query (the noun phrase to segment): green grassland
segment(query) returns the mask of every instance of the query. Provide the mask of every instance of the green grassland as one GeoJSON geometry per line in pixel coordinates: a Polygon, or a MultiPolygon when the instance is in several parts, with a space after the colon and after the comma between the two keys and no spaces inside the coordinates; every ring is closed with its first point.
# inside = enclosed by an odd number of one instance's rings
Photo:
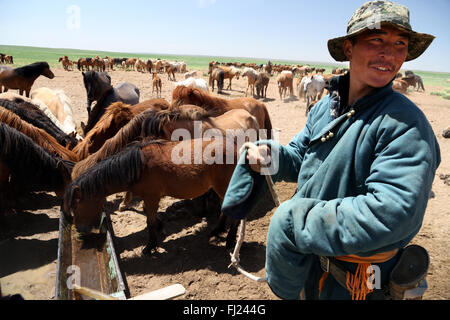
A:
{"type": "MultiPolygon", "coordinates": [[[[93,57],[98,56],[103,57],[107,56],[114,57],[132,57],[144,59],[153,59],[157,58],[170,60],[185,61],[187,65],[188,70],[207,70],[209,61],[250,63],[263,64],[267,63],[268,59],[259,59],[232,57],[199,56],[185,55],[144,54],[100,51],[69,49],[49,48],[0,45],[0,52],[14,56],[15,67],[24,65],[39,61],[47,61],[51,67],[61,66],[58,61],[59,57],[66,55],[72,60],[76,61],[82,57],[93,57]]],[[[450,73],[446,73],[422,71],[413,71],[421,76],[424,82],[425,86],[435,86],[442,87],[443,90],[450,88],[450,73]]],[[[290,61],[273,59],[271,63],[278,64],[289,64],[293,65],[300,64],[307,64],[314,67],[326,69],[325,73],[330,73],[333,68],[346,66],[343,64],[333,64],[319,63],[300,61],[290,61]]]]}

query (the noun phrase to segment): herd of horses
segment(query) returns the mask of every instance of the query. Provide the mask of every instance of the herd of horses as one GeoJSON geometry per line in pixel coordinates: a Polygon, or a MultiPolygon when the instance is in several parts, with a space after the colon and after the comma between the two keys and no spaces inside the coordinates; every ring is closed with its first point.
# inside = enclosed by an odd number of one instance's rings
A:
{"type": "MultiPolygon", "coordinates": [[[[61,209],[66,221],[72,221],[81,235],[88,233],[99,225],[105,199],[111,194],[126,192],[121,208],[128,208],[134,195],[142,199],[147,220],[148,241],[143,253],[150,254],[158,245],[160,223],[157,218],[158,205],[162,197],[169,196],[179,199],[198,198],[200,202],[208,194],[214,191],[219,199],[223,198],[238,158],[239,143],[245,143],[249,138],[245,134],[250,129],[257,133],[253,140],[271,137],[272,126],[268,110],[264,103],[253,98],[224,99],[199,88],[178,86],[173,90],[171,102],[158,97],[140,102],[140,90],[131,83],[121,83],[116,86],[111,86],[111,77],[106,73],[91,70],[83,73],[83,84],[86,91],[88,121],[86,125],[75,120],[70,102],[64,94],[47,88],[39,88],[22,95],[24,91],[19,88],[20,94],[5,92],[0,95],[0,238],[9,234],[5,213],[14,208],[19,195],[29,192],[44,191],[54,192],[61,201],[61,209]],[[180,141],[171,141],[172,134],[181,128],[192,135],[190,139],[184,138],[180,141]],[[199,123],[201,135],[212,131],[218,132],[209,139],[195,136],[199,123]],[[182,164],[173,160],[173,153],[182,149],[182,164]],[[201,163],[194,161],[196,148],[200,148],[203,158],[201,163]],[[267,134],[261,137],[261,129],[265,129],[267,134]],[[231,137],[227,134],[230,130],[236,134],[231,137]],[[222,161],[216,161],[218,156],[223,157],[222,161]]],[[[231,221],[226,244],[227,248],[231,248],[235,240],[238,221],[231,221]]],[[[226,231],[227,218],[219,213],[218,223],[210,235],[214,236],[226,231]]],[[[13,70],[19,84],[28,76],[35,81],[35,72],[13,70]]],[[[0,82],[6,85],[6,89],[17,88],[8,82],[0,82]]],[[[48,67],[48,72],[40,73],[52,78],[48,67]]]]}
{"type": "MultiPolygon", "coordinates": [[[[125,193],[121,209],[129,208],[134,195],[142,199],[147,220],[148,240],[143,253],[150,254],[158,247],[160,224],[157,215],[160,199],[165,196],[181,199],[197,198],[201,203],[207,194],[214,191],[219,199],[223,198],[238,158],[240,145],[250,138],[244,134],[250,129],[258,133],[252,140],[272,138],[272,124],[266,105],[258,97],[266,97],[267,87],[273,73],[273,66],[269,60],[270,72],[251,67],[224,66],[212,61],[209,65],[210,86],[214,92],[216,82],[219,94],[224,89],[225,79],[230,80],[226,89],[231,90],[233,78],[248,77],[248,85],[245,97],[228,99],[209,93],[207,84],[197,84],[190,78],[191,85],[179,83],[172,92],[172,102],[160,97],[161,78],[153,71],[153,84],[158,97],[140,102],[140,91],[134,84],[123,82],[113,87],[110,75],[101,69],[82,71],[87,100],[86,110],[88,119],[86,124],[75,119],[69,100],[62,92],[44,88],[30,90],[36,78],[42,75],[51,79],[55,77],[47,62],[39,62],[19,68],[0,67],[0,108],[0,237],[8,235],[5,213],[16,205],[17,196],[30,191],[53,191],[62,202],[61,209],[66,220],[73,222],[80,234],[86,234],[99,225],[105,199],[115,193],[125,193]],[[172,142],[172,135],[181,128],[192,137],[172,142]],[[196,124],[200,123],[201,135],[214,130],[219,133],[210,139],[199,139],[196,124]],[[195,147],[200,148],[203,158],[200,164],[195,161],[195,147]],[[234,161],[211,161],[219,156],[231,157],[234,161]],[[181,149],[183,162],[173,161],[173,154],[179,154],[181,149]],[[231,130],[237,134],[230,138],[226,133],[231,130]],[[10,89],[19,90],[19,94],[6,92],[10,89]],[[246,97],[250,88],[252,96],[246,97]],[[259,136],[264,131],[266,136],[259,136]]],[[[309,108],[321,97],[330,78],[347,70],[336,70],[330,75],[323,75],[324,70],[313,70],[308,66],[296,66],[280,71],[276,79],[281,99],[288,94],[293,96],[293,82],[297,74],[298,98],[303,96],[309,108]]],[[[231,221],[226,243],[226,248],[231,248],[235,240],[238,221],[231,221]]],[[[219,219],[210,236],[215,236],[226,230],[226,217],[219,212],[219,219]]],[[[409,73],[400,80],[414,78],[421,79],[409,73]]],[[[61,61],[68,61],[64,56],[61,61]]]]}

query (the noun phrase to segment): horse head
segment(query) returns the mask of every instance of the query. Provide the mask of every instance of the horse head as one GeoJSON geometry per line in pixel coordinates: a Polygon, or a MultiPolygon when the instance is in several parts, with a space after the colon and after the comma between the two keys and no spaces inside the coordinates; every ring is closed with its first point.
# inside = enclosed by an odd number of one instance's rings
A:
{"type": "Polygon", "coordinates": [[[84,195],[79,185],[74,182],[68,186],[65,193],[62,208],[62,212],[65,220],[71,223],[74,222],[77,231],[82,235],[90,233],[92,229],[99,226],[101,218],[101,214],[103,202],[102,200],[94,199],[90,199],[84,195]]]}
{"type": "Polygon", "coordinates": [[[92,102],[100,100],[106,93],[113,88],[111,84],[111,77],[107,73],[101,72],[89,71],[85,73],[82,71],[84,85],[87,93],[88,113],[89,115],[92,102]]]}
{"type": "Polygon", "coordinates": [[[50,69],[50,67],[47,62],[44,62],[42,63],[43,67],[43,71],[40,73],[44,76],[50,79],[52,79],[56,76],[54,74],[50,69]]]}

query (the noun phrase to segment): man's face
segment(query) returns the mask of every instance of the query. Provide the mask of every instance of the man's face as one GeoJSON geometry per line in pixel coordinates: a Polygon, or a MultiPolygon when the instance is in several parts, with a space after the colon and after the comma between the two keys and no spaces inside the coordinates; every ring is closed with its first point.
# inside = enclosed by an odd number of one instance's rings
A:
{"type": "Polygon", "coordinates": [[[370,30],[361,34],[356,37],[356,42],[353,44],[347,39],[344,44],[344,51],[350,62],[351,77],[362,85],[377,88],[387,85],[393,79],[400,69],[406,59],[408,51],[408,38],[406,34],[395,28],[388,26],[384,26],[380,29],[376,30],[370,30]]]}

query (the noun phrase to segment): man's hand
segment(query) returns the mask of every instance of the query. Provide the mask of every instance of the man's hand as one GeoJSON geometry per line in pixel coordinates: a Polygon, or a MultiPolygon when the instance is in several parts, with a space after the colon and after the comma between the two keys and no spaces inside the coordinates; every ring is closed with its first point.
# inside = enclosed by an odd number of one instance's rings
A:
{"type": "Polygon", "coordinates": [[[253,171],[260,173],[262,167],[266,167],[269,166],[271,161],[270,150],[269,146],[265,145],[260,145],[262,146],[256,146],[249,148],[248,147],[247,159],[253,171]]]}

